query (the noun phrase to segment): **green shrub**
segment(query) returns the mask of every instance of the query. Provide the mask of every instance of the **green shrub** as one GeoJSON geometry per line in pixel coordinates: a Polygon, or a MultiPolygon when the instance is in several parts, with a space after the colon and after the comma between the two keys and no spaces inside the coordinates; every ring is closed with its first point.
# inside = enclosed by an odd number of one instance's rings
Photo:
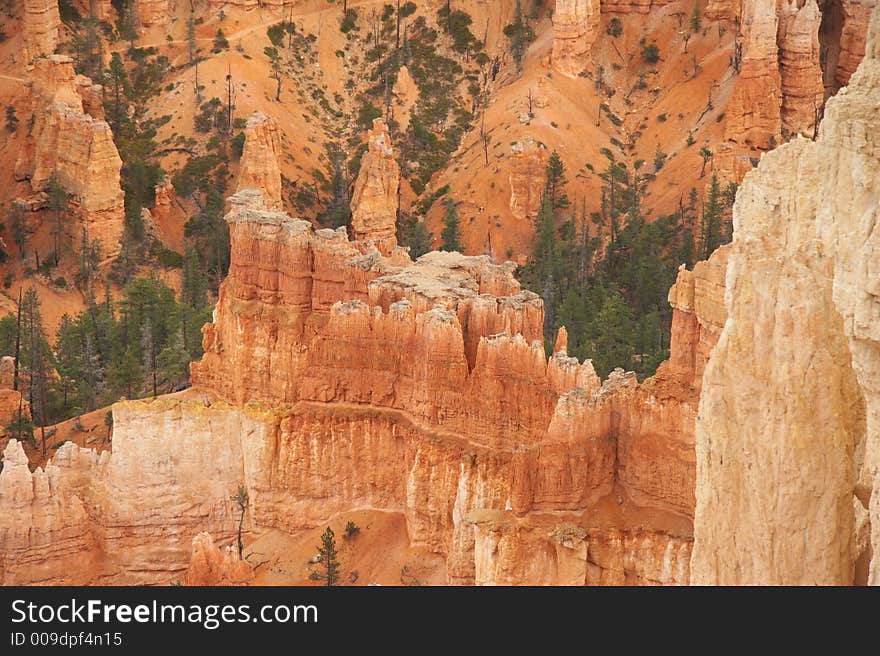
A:
{"type": "Polygon", "coordinates": [[[357,14],[356,10],[352,9],[348,9],[345,14],[341,23],[340,28],[341,32],[346,34],[355,29],[356,28],[357,14]]]}
{"type": "Polygon", "coordinates": [[[348,521],[345,528],[344,535],[344,539],[348,540],[352,538],[360,532],[360,528],[352,521],[348,521]]]}
{"type": "Polygon", "coordinates": [[[648,63],[654,64],[658,62],[660,58],[660,52],[659,47],[654,43],[650,43],[652,44],[645,45],[642,50],[642,56],[644,60],[648,63]]]}
{"type": "Polygon", "coordinates": [[[611,19],[606,27],[606,33],[614,38],[619,37],[622,33],[623,29],[621,21],[616,17],[611,18],[611,19]]]}
{"type": "Polygon", "coordinates": [[[158,254],[158,261],[161,266],[165,268],[183,268],[183,256],[175,251],[166,248],[162,248],[158,254]]]}
{"type": "Polygon", "coordinates": [[[245,140],[245,136],[244,132],[239,132],[230,142],[230,146],[233,156],[237,159],[241,158],[243,151],[245,140]]]}

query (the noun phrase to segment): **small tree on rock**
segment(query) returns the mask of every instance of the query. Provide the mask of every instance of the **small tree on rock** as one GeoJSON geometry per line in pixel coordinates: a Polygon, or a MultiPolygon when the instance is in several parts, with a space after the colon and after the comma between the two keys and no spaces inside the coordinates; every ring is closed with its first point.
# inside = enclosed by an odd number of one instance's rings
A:
{"type": "Polygon", "coordinates": [[[317,561],[322,567],[321,571],[313,571],[309,577],[313,580],[319,580],[324,581],[326,586],[330,587],[337,583],[340,575],[340,565],[335,540],[335,536],[332,528],[328,526],[326,530],[321,537],[321,543],[318,547],[318,556],[317,561]]]}
{"type": "Polygon", "coordinates": [[[443,241],[443,250],[461,252],[463,249],[461,242],[460,220],[455,203],[452,199],[446,199],[446,213],[444,219],[444,227],[441,233],[441,237],[443,241]]]}
{"type": "Polygon", "coordinates": [[[242,559],[243,550],[242,533],[244,516],[248,507],[249,499],[247,489],[243,486],[239,486],[233,499],[240,514],[237,535],[237,539],[239,558],[242,559]]]}

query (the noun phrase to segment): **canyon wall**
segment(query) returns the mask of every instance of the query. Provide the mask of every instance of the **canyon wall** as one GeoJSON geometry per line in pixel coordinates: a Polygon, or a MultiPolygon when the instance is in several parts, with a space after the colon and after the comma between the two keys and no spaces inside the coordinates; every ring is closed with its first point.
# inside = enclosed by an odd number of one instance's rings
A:
{"type": "Polygon", "coordinates": [[[779,69],[777,36],[778,22],[775,0],[743,0],[742,8],[740,45],[742,54],[738,79],[728,106],[725,138],[738,144],[768,149],[771,137],[778,138],[781,128],[782,83],[779,69]]]}
{"type": "MultiPolygon", "coordinates": [[[[72,59],[61,54],[35,60],[30,83],[34,121],[33,127],[20,149],[15,167],[15,179],[29,180],[33,191],[45,191],[53,174],[71,198],[73,210],[81,226],[87,229],[90,239],[100,239],[105,257],[117,255],[124,226],[124,196],[120,184],[121,160],[115,145],[110,127],[104,120],[101,104],[102,90],[87,78],[75,75],[72,59]]],[[[78,238],[79,228],[69,227],[70,233],[78,238]]]]}
{"type": "Polygon", "coordinates": [[[669,4],[670,0],[603,0],[601,3],[601,9],[602,13],[641,14],[648,14],[652,8],[663,6],[669,4]]]}
{"type": "Polygon", "coordinates": [[[758,168],[746,176],[734,208],[735,229],[727,280],[727,321],[704,374],[697,433],[697,500],[691,580],[706,584],[847,584],[880,581],[876,555],[870,562],[866,534],[873,532],[873,554],[878,552],[878,493],[880,334],[877,275],[880,159],[880,12],[875,13],[865,58],[845,89],[828,101],[818,140],[813,142],[800,138],[764,156],[758,168]]]}
{"type": "Polygon", "coordinates": [[[239,519],[231,496],[245,480],[239,432],[250,433],[254,422],[240,412],[198,396],[194,398],[163,397],[151,402],[120,402],[114,406],[113,451],[100,454],[66,442],[44,468],[30,472],[22,446],[14,440],[6,447],[0,481],[0,497],[5,511],[0,515],[0,581],[4,584],[47,584],[154,583],[169,584],[182,578],[189,563],[193,537],[203,530],[226,542],[233,537],[239,519]]]}
{"type": "Polygon", "coordinates": [[[6,448],[7,465],[0,477],[0,500],[13,510],[0,520],[1,579],[7,583],[58,582],[167,583],[176,579],[207,580],[225,557],[200,543],[191,559],[192,539],[201,532],[228,543],[237,525],[232,496],[242,484],[250,496],[245,530],[279,529],[290,532],[318,526],[337,513],[372,507],[404,516],[411,543],[445,556],[449,583],[687,584],[695,474],[693,431],[698,393],[695,382],[719,321],[718,278],[726,251],[693,272],[681,271],[675,290],[674,357],[644,384],[619,369],[602,384],[589,364],[567,357],[564,330],[549,361],[542,347],[543,306],[537,295],[520,290],[511,264],[495,265],[488,258],[434,252],[412,262],[399,249],[386,258],[369,242],[348,241],[344,230],[321,230],[268,208],[259,190],[245,190],[230,199],[231,268],[221,290],[214,322],[204,327],[205,358],[192,365],[193,389],[166,398],[115,404],[113,452],[99,456],[68,443],[45,468],[30,474],[16,441],[6,448]]]}
{"type": "Polygon", "coordinates": [[[822,114],[825,99],[847,82],[862,58],[870,13],[877,0],[782,0],[744,0],[740,3],[720,0],[711,2],[705,11],[710,19],[738,20],[735,59],[739,60],[739,74],[727,111],[725,139],[737,145],[767,150],[775,143],[798,134],[812,137],[822,114]]]}
{"type": "Polygon", "coordinates": [[[822,16],[815,0],[809,0],[799,8],[795,0],[789,4],[783,3],[780,9],[778,43],[782,99],[781,110],[781,128],[784,134],[801,134],[811,136],[820,116],[824,100],[824,85],[820,59],[819,30],[822,16]]]}
{"type": "Polygon", "coordinates": [[[171,19],[170,11],[169,0],[135,0],[136,4],[136,9],[137,21],[140,27],[148,27],[165,24],[171,19]]]}
{"type": "Polygon", "coordinates": [[[835,72],[836,82],[841,86],[846,85],[858,66],[865,52],[866,44],[866,37],[872,13],[877,4],[876,0],[841,0],[840,4],[842,9],[843,17],[843,23],[840,36],[840,50],[837,60],[837,66],[835,72]]]}

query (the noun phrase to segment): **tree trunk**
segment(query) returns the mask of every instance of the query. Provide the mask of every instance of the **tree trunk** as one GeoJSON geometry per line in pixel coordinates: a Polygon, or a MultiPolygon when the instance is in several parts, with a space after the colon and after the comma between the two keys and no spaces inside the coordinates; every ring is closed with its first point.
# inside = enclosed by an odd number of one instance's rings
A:
{"type": "Polygon", "coordinates": [[[242,535],[243,521],[245,510],[243,507],[241,510],[239,526],[238,527],[238,545],[239,559],[241,560],[243,556],[243,548],[242,535]]]}
{"type": "Polygon", "coordinates": [[[22,297],[21,287],[19,293],[16,330],[16,338],[14,364],[14,368],[13,389],[17,391],[19,387],[19,370],[20,356],[21,334],[21,325],[22,315],[21,311],[22,297]]]}

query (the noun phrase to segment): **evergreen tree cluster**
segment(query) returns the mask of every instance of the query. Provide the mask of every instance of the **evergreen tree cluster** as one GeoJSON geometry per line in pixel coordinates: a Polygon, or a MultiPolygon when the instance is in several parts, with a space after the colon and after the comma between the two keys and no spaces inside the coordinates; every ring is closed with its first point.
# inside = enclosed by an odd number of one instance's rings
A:
{"type": "Polygon", "coordinates": [[[0,320],[0,347],[3,353],[16,356],[19,364],[19,388],[30,405],[35,425],[46,426],[107,405],[122,397],[137,398],[167,393],[188,386],[188,363],[202,356],[200,329],[212,317],[206,290],[185,286],[181,300],[176,300],[174,291],[156,277],[136,278],[127,285],[119,301],[112,301],[108,294],[100,302],[89,296],[86,309],[74,316],[64,314],[57,331],[54,349],[50,347],[45,334],[39,297],[34,289],[27,290],[22,297],[19,315],[10,314],[0,320]]]}
{"type": "Polygon", "coordinates": [[[696,190],[692,190],[691,203],[670,214],[649,221],[642,208],[645,185],[652,174],[641,173],[640,161],[631,169],[605,149],[605,169],[597,173],[602,182],[598,209],[588,215],[586,203],[570,203],[565,193],[565,168],[556,152],[549,160],[542,208],[536,222],[536,243],[534,253],[520,274],[524,286],[543,297],[545,308],[545,345],[549,353],[560,325],[568,330],[568,354],[583,359],[591,359],[598,374],[604,378],[616,367],[634,371],[642,378],[653,374],[659,364],[668,357],[671,311],[666,298],[681,263],[692,266],[695,260],[704,258],[731,236],[724,224],[736,187],[723,191],[714,177],[699,213],[696,190]]]}

